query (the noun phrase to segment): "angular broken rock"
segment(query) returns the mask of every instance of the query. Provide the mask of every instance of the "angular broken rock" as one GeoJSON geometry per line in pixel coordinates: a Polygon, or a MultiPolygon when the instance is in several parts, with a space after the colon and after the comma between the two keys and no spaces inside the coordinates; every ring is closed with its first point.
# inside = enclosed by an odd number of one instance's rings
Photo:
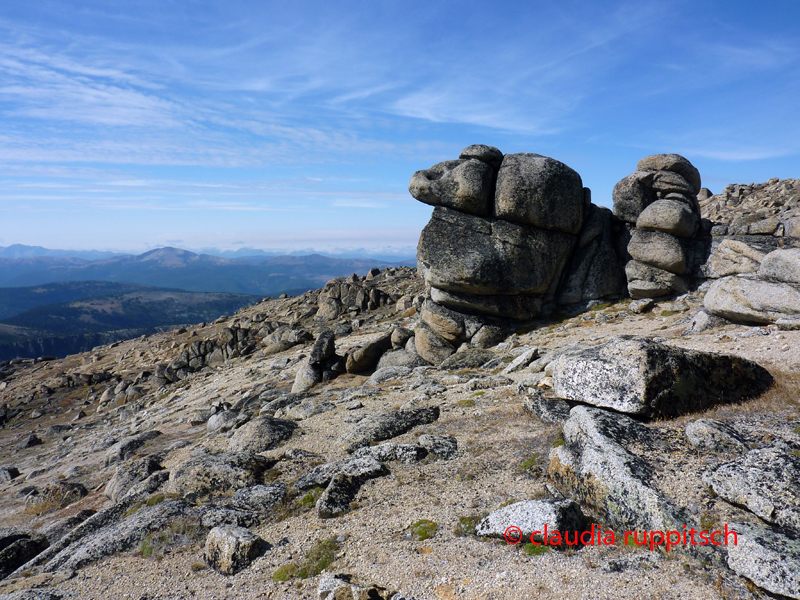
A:
{"type": "Polygon", "coordinates": [[[737,534],[736,544],[731,543],[726,546],[728,555],[727,562],[731,569],[771,593],[800,600],[800,540],[789,538],[769,528],[751,524],[741,524],[731,523],[728,528],[737,534]]]}
{"type": "Polygon", "coordinates": [[[322,382],[322,370],[319,364],[313,364],[306,360],[302,364],[296,375],[295,381],[291,389],[291,393],[302,393],[308,391],[314,386],[322,382]]]}
{"type": "Polygon", "coordinates": [[[622,412],[646,417],[673,416],[701,410],[717,404],[735,402],[754,397],[764,392],[772,383],[772,376],[762,367],[751,361],[735,356],[675,348],[649,339],[623,336],[581,351],[564,354],[553,362],[553,388],[556,396],[622,412]]]}
{"type": "Polygon", "coordinates": [[[336,475],[342,473],[352,477],[357,477],[363,480],[383,475],[388,473],[387,469],[379,462],[370,456],[350,457],[313,467],[294,482],[294,487],[301,491],[307,490],[316,487],[326,487],[336,475]]]}
{"type": "Polygon", "coordinates": [[[439,369],[446,370],[477,369],[493,359],[498,355],[490,350],[475,348],[471,348],[466,350],[457,352],[446,359],[439,365],[439,369]]]}
{"type": "Polygon", "coordinates": [[[427,450],[421,446],[410,444],[388,442],[383,444],[379,444],[375,446],[368,446],[360,448],[353,453],[353,457],[363,457],[368,456],[373,458],[379,462],[389,462],[393,461],[414,462],[421,460],[428,454],[427,450]]]}
{"type": "Polygon", "coordinates": [[[549,532],[566,532],[579,534],[586,530],[587,520],[582,513],[579,505],[572,500],[567,499],[558,501],[542,501],[532,500],[513,503],[490,513],[477,524],[475,531],[478,536],[503,538],[507,529],[513,526],[521,529],[521,540],[523,544],[528,541],[534,533],[539,532],[536,541],[541,543],[546,525],[549,532]]]}
{"type": "Polygon", "coordinates": [[[432,423],[439,418],[439,407],[424,407],[411,409],[391,411],[365,418],[355,425],[339,439],[346,452],[351,453],[357,449],[368,445],[372,442],[384,441],[401,435],[420,425],[432,423]]]}
{"type": "Polygon", "coordinates": [[[754,449],[704,475],[702,480],[712,488],[715,493],[727,501],[745,507],[766,521],[791,530],[800,535],[800,457],[797,453],[800,447],[785,443],[779,443],[769,447],[754,449]]]}
{"type": "Polygon", "coordinates": [[[286,497],[286,485],[279,482],[268,485],[261,484],[237,490],[233,496],[233,502],[234,506],[247,510],[262,512],[267,510],[279,504],[286,497]]]}
{"type": "Polygon", "coordinates": [[[126,455],[135,451],[142,447],[145,443],[161,435],[161,432],[157,430],[152,430],[143,433],[128,437],[115,444],[107,451],[105,459],[107,466],[125,459],[126,455]]]}
{"type": "Polygon", "coordinates": [[[538,347],[531,347],[528,348],[518,356],[507,366],[503,369],[502,374],[504,375],[524,369],[540,356],[538,347]]]}
{"type": "Polygon", "coordinates": [[[231,575],[248,566],[258,555],[262,549],[263,539],[243,527],[229,526],[220,526],[212,528],[206,539],[204,557],[207,564],[222,574],[231,575]]]}
{"type": "Polygon", "coordinates": [[[424,434],[419,437],[418,442],[427,452],[440,458],[446,460],[455,457],[458,451],[458,447],[456,438],[452,436],[445,436],[428,434],[424,434]]]}
{"type": "Polygon", "coordinates": [[[531,394],[526,396],[523,401],[523,409],[532,416],[541,419],[542,422],[550,424],[561,424],[569,418],[570,408],[569,404],[564,400],[560,398],[547,398],[542,390],[535,390],[531,394]]]}
{"type": "Polygon", "coordinates": [[[309,364],[320,364],[335,354],[335,333],[331,330],[325,330],[318,335],[316,340],[309,355],[309,364]]]}
{"type": "Polygon", "coordinates": [[[348,373],[353,373],[374,368],[383,354],[392,349],[392,334],[387,333],[382,335],[376,339],[369,342],[363,346],[353,349],[348,353],[346,363],[346,369],[348,373]]]}
{"type": "Polygon", "coordinates": [[[746,441],[735,429],[724,423],[710,419],[698,419],[687,424],[685,431],[687,438],[693,447],[707,449],[718,452],[727,451],[741,452],[749,449],[746,441]]]}
{"type": "Polygon", "coordinates": [[[351,503],[355,498],[363,481],[362,477],[338,473],[333,477],[325,490],[317,501],[316,506],[316,510],[319,517],[324,519],[337,517],[349,511],[351,503]]]}
{"type": "MultiPolygon", "coordinates": [[[[352,575],[323,572],[320,576],[317,593],[319,600],[405,600],[394,589],[371,583],[358,583],[352,575]]],[[[412,597],[406,600],[414,600],[412,597]]]]}
{"type": "Polygon", "coordinates": [[[132,486],[144,480],[157,471],[163,470],[158,459],[153,456],[149,456],[133,461],[129,461],[118,466],[114,474],[105,487],[104,494],[115,502],[122,498],[132,486]]]}

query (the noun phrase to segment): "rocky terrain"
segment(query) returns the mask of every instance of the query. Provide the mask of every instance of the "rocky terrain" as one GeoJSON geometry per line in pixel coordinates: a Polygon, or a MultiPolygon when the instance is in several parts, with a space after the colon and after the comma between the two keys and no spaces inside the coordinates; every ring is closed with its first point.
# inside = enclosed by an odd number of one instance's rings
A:
{"type": "Polygon", "coordinates": [[[800,598],[800,317],[797,238],[786,225],[795,217],[794,181],[750,187],[752,195],[706,196],[695,168],[676,154],[648,157],[615,190],[614,211],[595,207],[577,172],[538,154],[506,155],[489,146],[470,146],[458,158],[413,175],[409,191],[435,209],[419,243],[419,270],[390,268],[333,280],[312,293],[261,302],[216,321],[105,346],[63,359],[0,362],[0,598],[520,598],[800,598]],[[742,203],[780,223],[768,234],[733,215],[742,203]]]}

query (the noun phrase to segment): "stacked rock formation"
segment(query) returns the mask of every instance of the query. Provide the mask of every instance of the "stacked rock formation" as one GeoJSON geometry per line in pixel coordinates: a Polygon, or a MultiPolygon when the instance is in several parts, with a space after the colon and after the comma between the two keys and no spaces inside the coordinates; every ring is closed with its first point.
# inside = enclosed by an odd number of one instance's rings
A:
{"type": "Polygon", "coordinates": [[[422,358],[438,364],[465,341],[476,347],[491,344],[504,334],[503,325],[511,321],[527,321],[549,311],[556,302],[569,303],[624,294],[624,276],[612,242],[614,220],[609,211],[591,205],[589,188],[584,188],[577,172],[555,159],[528,153],[504,155],[495,147],[475,144],[462,151],[458,160],[443,162],[413,175],[408,190],[418,201],[435,206],[432,218],[421,234],[418,250],[418,268],[426,283],[429,296],[421,310],[422,322],[416,331],[416,347],[422,358]]]}
{"type": "Polygon", "coordinates": [[[634,298],[655,297],[684,292],[689,289],[698,258],[704,251],[694,243],[701,231],[700,207],[696,196],[701,189],[701,179],[698,170],[685,158],[676,154],[659,154],[644,158],[637,164],[637,171],[618,182],[613,191],[614,215],[628,224],[631,233],[627,249],[631,259],[625,266],[629,293],[634,298]]]}

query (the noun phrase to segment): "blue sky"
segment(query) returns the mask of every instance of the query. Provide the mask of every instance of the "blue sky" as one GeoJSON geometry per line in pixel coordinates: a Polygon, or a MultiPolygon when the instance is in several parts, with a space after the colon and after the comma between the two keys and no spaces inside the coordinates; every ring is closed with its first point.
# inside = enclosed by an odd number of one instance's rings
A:
{"type": "Polygon", "coordinates": [[[455,157],[463,147],[475,143],[493,144],[505,152],[535,152],[559,159],[579,172],[597,204],[609,205],[614,183],[634,170],[639,157],[673,151],[688,157],[700,170],[705,185],[717,193],[726,185],[800,176],[800,1],[749,2],[729,0],[458,2],[434,1],[309,2],[153,0],[149,1],[31,0],[0,5],[0,246],[19,243],[57,248],[141,251],[168,244],[188,248],[347,248],[414,247],[432,209],[411,199],[406,188],[412,172],[455,157]]]}

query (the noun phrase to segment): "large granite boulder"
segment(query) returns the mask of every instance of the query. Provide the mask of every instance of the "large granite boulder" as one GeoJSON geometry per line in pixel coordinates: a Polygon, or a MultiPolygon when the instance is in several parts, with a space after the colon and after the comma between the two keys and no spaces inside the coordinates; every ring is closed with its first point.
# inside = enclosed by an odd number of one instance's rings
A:
{"type": "Polygon", "coordinates": [[[662,231],[679,238],[690,238],[695,235],[700,221],[699,216],[690,209],[685,203],[674,200],[656,200],[644,209],[637,218],[636,223],[637,229],[662,231]]]}
{"type": "Polygon", "coordinates": [[[699,193],[702,185],[699,171],[688,160],[681,156],[676,154],[659,154],[646,157],[640,160],[637,166],[637,171],[663,171],[675,173],[681,176],[689,185],[695,194],[699,193]]]}
{"type": "Polygon", "coordinates": [[[418,248],[418,256],[426,282],[440,290],[481,296],[514,295],[544,295],[558,276],[573,248],[575,237],[562,232],[547,230],[497,219],[485,219],[437,206],[430,221],[422,231],[418,248]]]}
{"type": "Polygon", "coordinates": [[[733,321],[761,324],[773,323],[782,318],[797,318],[800,314],[800,285],[767,281],[754,278],[731,276],[713,281],[704,298],[704,306],[709,312],[733,321]]]}
{"type": "Polygon", "coordinates": [[[763,393],[772,384],[772,378],[768,371],[753,362],[734,356],[680,349],[647,339],[623,336],[590,348],[562,354],[552,364],[553,389],[556,396],[643,417],[672,416],[698,411],[720,403],[740,401],[763,393]]]}
{"type": "Polygon", "coordinates": [[[622,262],[616,248],[616,240],[625,229],[607,208],[595,206],[591,204],[574,252],[564,271],[557,298],[558,304],[566,305],[598,299],[625,296],[626,280],[622,262]]]}
{"type": "Polygon", "coordinates": [[[766,255],[761,262],[758,272],[759,277],[763,279],[796,284],[800,284],[800,248],[794,248],[790,249],[778,249],[766,255]]]}
{"type": "Polygon", "coordinates": [[[581,179],[578,173],[559,161],[541,155],[529,153],[505,155],[498,173],[495,200],[495,214],[498,218],[541,228],[577,235],[582,227],[584,213],[584,193],[581,179]]]}
{"type": "Polygon", "coordinates": [[[612,194],[614,215],[626,222],[634,224],[643,210],[658,199],[656,193],[652,188],[653,173],[648,171],[642,172],[637,172],[625,177],[616,184],[612,194]]]}
{"type": "Polygon", "coordinates": [[[688,289],[687,283],[680,276],[660,268],[635,260],[631,260],[625,266],[625,272],[628,282],[628,292],[633,299],[652,298],[667,295],[673,293],[685,293],[688,289]]]}

